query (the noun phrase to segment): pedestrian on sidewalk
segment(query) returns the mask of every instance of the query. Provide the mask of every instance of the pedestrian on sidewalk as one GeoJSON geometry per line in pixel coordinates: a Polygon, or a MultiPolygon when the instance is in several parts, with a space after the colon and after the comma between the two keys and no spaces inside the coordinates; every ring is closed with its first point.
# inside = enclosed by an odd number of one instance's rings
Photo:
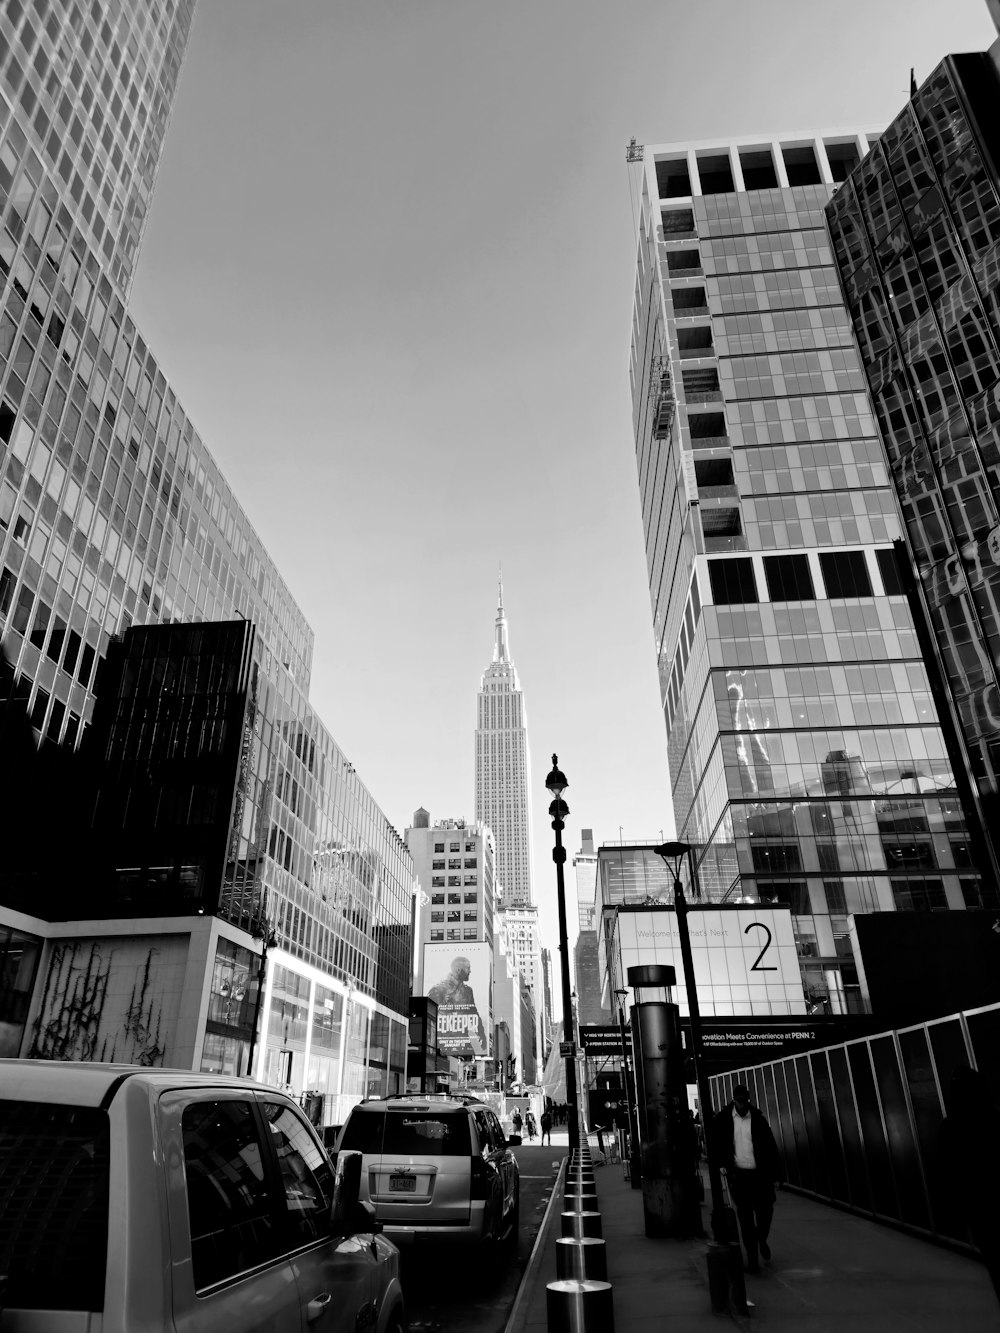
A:
{"type": "Polygon", "coordinates": [[[523,1121],[519,1109],[515,1108],[512,1118],[512,1123],[514,1134],[520,1136],[522,1131],[523,1121]]]}
{"type": "Polygon", "coordinates": [[[525,1117],[525,1121],[529,1142],[533,1142],[536,1132],[536,1123],[532,1112],[528,1110],[525,1117]]]}
{"type": "Polygon", "coordinates": [[[739,1083],[733,1090],[733,1100],[711,1121],[711,1131],[714,1136],[717,1159],[725,1171],[747,1258],[746,1270],[751,1273],[759,1272],[759,1256],[770,1261],[771,1253],[768,1241],[774,1208],[776,1183],[782,1178],[778,1149],[767,1119],[751,1102],[748,1087],[739,1083]]]}
{"type": "Polygon", "coordinates": [[[546,1137],[548,1137],[549,1147],[551,1144],[552,1114],[547,1108],[542,1114],[540,1119],[541,1135],[541,1145],[545,1146],[546,1137]]]}
{"type": "Polygon", "coordinates": [[[957,1214],[967,1225],[973,1241],[979,1249],[997,1295],[1000,1300],[1000,1217],[997,1212],[997,1201],[1000,1194],[1000,1160],[997,1149],[1000,1138],[1000,1113],[991,1100],[988,1085],[982,1073],[963,1064],[953,1068],[945,1098],[947,1114],[941,1125],[941,1163],[945,1177],[944,1185],[956,1207],[957,1214]]]}

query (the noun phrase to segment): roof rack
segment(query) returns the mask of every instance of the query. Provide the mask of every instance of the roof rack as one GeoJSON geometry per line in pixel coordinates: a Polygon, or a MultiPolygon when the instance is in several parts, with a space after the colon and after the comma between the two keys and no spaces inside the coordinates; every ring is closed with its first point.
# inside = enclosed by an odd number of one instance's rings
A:
{"type": "Polygon", "coordinates": [[[481,1098],[470,1094],[458,1093],[414,1093],[401,1093],[389,1094],[382,1098],[372,1099],[385,1101],[400,1100],[404,1099],[408,1100],[432,1102],[437,1101],[453,1101],[464,1105],[473,1104],[484,1104],[481,1098]]]}

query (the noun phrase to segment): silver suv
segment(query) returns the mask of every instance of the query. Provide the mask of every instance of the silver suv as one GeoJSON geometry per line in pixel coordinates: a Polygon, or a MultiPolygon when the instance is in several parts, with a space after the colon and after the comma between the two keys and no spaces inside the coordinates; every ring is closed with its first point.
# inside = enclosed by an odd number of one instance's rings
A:
{"type": "Polygon", "coordinates": [[[357,1150],[363,1154],[361,1196],[373,1204],[385,1235],[401,1248],[417,1244],[460,1245],[476,1248],[481,1275],[489,1276],[496,1270],[503,1245],[516,1249],[519,1223],[519,1171],[511,1147],[521,1144],[520,1136],[506,1137],[493,1110],[485,1103],[470,1097],[431,1094],[394,1096],[361,1102],[352,1109],[338,1139],[337,1150],[357,1150]]]}

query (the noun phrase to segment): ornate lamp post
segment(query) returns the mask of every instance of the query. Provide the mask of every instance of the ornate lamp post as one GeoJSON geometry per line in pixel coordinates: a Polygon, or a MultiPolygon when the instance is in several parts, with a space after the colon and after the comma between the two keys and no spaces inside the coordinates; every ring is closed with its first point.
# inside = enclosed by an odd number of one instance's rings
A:
{"type": "Polygon", "coordinates": [[[556,866],[558,907],[559,945],[561,957],[561,977],[564,1044],[570,1052],[565,1058],[565,1068],[569,1146],[571,1154],[579,1148],[578,1111],[572,996],[568,950],[564,876],[566,852],[562,844],[562,833],[569,810],[568,806],[561,798],[569,783],[557,765],[557,754],[552,755],[553,767],[546,780],[546,786],[553,798],[548,810],[556,837],[552,856],[556,866]]]}
{"type": "Polygon", "coordinates": [[[680,841],[663,843],[653,850],[663,859],[673,878],[674,903],[689,1012],[692,1057],[697,1085],[712,1199],[711,1228],[714,1243],[728,1248],[731,1242],[737,1242],[730,1253],[718,1252],[722,1261],[717,1270],[711,1255],[709,1261],[710,1286],[715,1292],[723,1270],[728,1281],[731,1298],[738,1311],[745,1312],[747,1308],[741,1256],[734,1211],[725,1204],[720,1168],[710,1128],[711,1100],[702,1058],[700,1014],[687,916],[688,906],[680,876],[681,863],[687,858],[693,896],[701,898],[696,879],[691,845],[680,841]]]}

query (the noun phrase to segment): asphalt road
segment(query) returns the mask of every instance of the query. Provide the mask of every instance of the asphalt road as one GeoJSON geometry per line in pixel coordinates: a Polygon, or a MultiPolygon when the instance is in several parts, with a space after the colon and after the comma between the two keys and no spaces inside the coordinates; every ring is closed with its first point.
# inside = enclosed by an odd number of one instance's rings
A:
{"type": "Polygon", "coordinates": [[[409,1333],[502,1333],[513,1306],[565,1148],[522,1146],[514,1150],[520,1169],[520,1231],[516,1254],[507,1259],[496,1283],[483,1290],[470,1274],[471,1265],[463,1262],[461,1251],[433,1256],[426,1251],[402,1253],[402,1280],[409,1333]]]}

